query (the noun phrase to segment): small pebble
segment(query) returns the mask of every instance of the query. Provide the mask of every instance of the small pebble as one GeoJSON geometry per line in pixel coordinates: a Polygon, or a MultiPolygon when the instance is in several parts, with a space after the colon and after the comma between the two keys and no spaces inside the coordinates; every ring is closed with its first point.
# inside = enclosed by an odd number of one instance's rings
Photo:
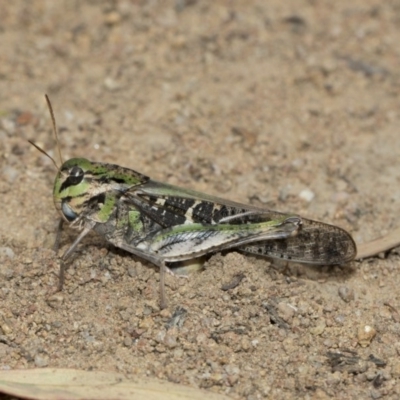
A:
{"type": "Polygon", "coordinates": [[[294,167],[297,170],[301,169],[304,165],[304,160],[300,158],[296,158],[298,159],[294,159],[291,164],[293,168],[294,167]]]}
{"type": "MultiPolygon", "coordinates": [[[[2,343],[0,343],[0,359],[3,359],[6,355],[10,354],[12,350],[11,347],[6,344],[2,343]]],[[[1,369],[3,369],[2,366],[1,369]]]]}
{"type": "Polygon", "coordinates": [[[228,375],[228,379],[227,377],[228,382],[231,386],[235,385],[239,380],[239,375],[228,375]]]}
{"type": "Polygon", "coordinates": [[[303,200],[307,202],[311,202],[314,198],[315,196],[314,192],[313,192],[309,189],[304,189],[299,193],[299,197],[303,200]]]}
{"type": "Polygon", "coordinates": [[[117,81],[112,78],[108,77],[104,79],[104,87],[110,91],[114,91],[119,89],[121,88],[121,84],[117,81]]]}
{"type": "Polygon", "coordinates": [[[34,362],[36,366],[42,368],[48,366],[48,358],[45,356],[40,355],[36,355],[34,359],[34,362]]]}
{"type": "Polygon", "coordinates": [[[376,371],[372,369],[366,371],[365,376],[368,381],[372,381],[376,376],[376,371]]]}
{"type": "Polygon", "coordinates": [[[11,119],[5,118],[1,120],[1,122],[2,128],[10,135],[14,134],[16,130],[16,122],[11,119]]]}
{"type": "Polygon", "coordinates": [[[10,268],[4,265],[0,265],[0,277],[5,278],[3,279],[9,280],[13,277],[14,273],[14,271],[10,268]]]}
{"type": "Polygon", "coordinates": [[[196,342],[199,346],[200,345],[206,342],[207,340],[207,335],[206,337],[205,333],[201,332],[196,336],[196,342]]]}
{"type": "Polygon", "coordinates": [[[321,335],[324,331],[326,327],[326,325],[323,321],[316,326],[312,328],[310,328],[310,333],[313,335],[317,336],[321,335]]]}
{"type": "Polygon", "coordinates": [[[166,335],[166,331],[164,330],[162,330],[158,332],[154,338],[158,343],[163,343],[166,335]]]}
{"type": "Polygon", "coordinates": [[[224,368],[227,374],[230,375],[237,375],[241,372],[240,371],[239,367],[233,364],[229,364],[224,367],[224,368]]]}
{"type": "Polygon", "coordinates": [[[323,389],[319,388],[318,387],[311,398],[314,399],[323,400],[327,400],[331,398],[323,389]]]}
{"type": "Polygon", "coordinates": [[[241,349],[246,352],[250,350],[251,346],[251,344],[249,340],[247,339],[249,338],[243,337],[241,341],[241,349]]]}
{"type": "Polygon", "coordinates": [[[334,321],[338,324],[343,325],[346,320],[346,318],[343,314],[339,314],[335,316],[334,321]]]}
{"type": "Polygon", "coordinates": [[[372,399],[379,399],[383,396],[382,395],[379,391],[375,389],[371,389],[370,394],[372,399]]]}
{"type": "Polygon", "coordinates": [[[140,328],[144,330],[147,330],[151,328],[154,324],[154,320],[150,317],[146,317],[140,322],[139,327],[140,328]]]}
{"type": "Polygon", "coordinates": [[[127,310],[130,306],[130,299],[126,297],[119,298],[117,306],[119,310],[123,311],[127,310]]]}
{"type": "Polygon", "coordinates": [[[171,311],[167,308],[164,309],[160,311],[160,316],[163,318],[168,319],[172,317],[171,311]]]}
{"type": "Polygon", "coordinates": [[[13,259],[15,257],[15,253],[13,251],[10,247],[0,247],[0,256],[1,258],[6,257],[10,259],[13,259]]]}
{"type": "Polygon", "coordinates": [[[396,362],[392,365],[391,369],[391,373],[394,378],[400,378],[400,362],[396,362]]]}
{"type": "Polygon", "coordinates": [[[107,13],[104,18],[104,22],[108,25],[115,25],[121,22],[122,16],[116,11],[112,11],[108,13],[107,13]]]}
{"type": "Polygon", "coordinates": [[[295,307],[283,302],[282,302],[278,304],[277,309],[278,315],[286,322],[291,322],[295,314],[295,307]]]}
{"type": "Polygon", "coordinates": [[[7,166],[3,168],[2,173],[3,176],[7,182],[11,184],[15,182],[19,175],[19,171],[16,169],[10,166],[7,166]]]}
{"type": "Polygon", "coordinates": [[[363,325],[365,326],[361,326],[358,330],[357,339],[361,347],[368,347],[372,340],[375,336],[377,332],[376,331],[372,326],[368,325],[363,325]]]}
{"type": "Polygon", "coordinates": [[[354,295],[354,291],[353,289],[346,286],[340,286],[338,290],[338,293],[341,299],[347,303],[353,300],[354,300],[355,296],[354,295]]]}
{"type": "Polygon", "coordinates": [[[47,298],[47,304],[51,307],[55,309],[59,309],[62,305],[64,301],[64,297],[60,294],[55,294],[47,298]]]}
{"type": "Polygon", "coordinates": [[[0,322],[0,328],[4,335],[8,335],[12,334],[12,329],[9,324],[8,324],[4,321],[2,322],[0,322]]]}
{"type": "Polygon", "coordinates": [[[171,335],[168,331],[164,339],[164,345],[170,349],[172,349],[176,347],[178,343],[177,344],[177,340],[176,335],[172,334],[171,335]]]}

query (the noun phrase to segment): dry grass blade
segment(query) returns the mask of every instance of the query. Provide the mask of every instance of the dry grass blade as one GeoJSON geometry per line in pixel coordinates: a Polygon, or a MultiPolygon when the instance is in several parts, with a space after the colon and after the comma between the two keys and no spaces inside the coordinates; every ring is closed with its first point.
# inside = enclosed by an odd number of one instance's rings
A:
{"type": "Polygon", "coordinates": [[[381,238],[365,243],[357,245],[357,254],[356,259],[360,260],[374,256],[378,255],[380,253],[385,252],[396,247],[400,245],[400,228],[398,228],[393,231],[387,235],[381,238]]]}
{"type": "Polygon", "coordinates": [[[142,400],[182,400],[186,399],[197,400],[206,399],[215,400],[228,400],[226,396],[194,388],[155,379],[134,377],[130,379],[121,374],[96,371],[86,371],[71,369],[57,369],[45,368],[43,369],[17,370],[0,371],[0,393],[22,397],[27,399],[54,400],[52,399],[63,400],[78,399],[82,400],[91,399],[104,400],[108,399],[121,400],[129,399],[142,400]]]}

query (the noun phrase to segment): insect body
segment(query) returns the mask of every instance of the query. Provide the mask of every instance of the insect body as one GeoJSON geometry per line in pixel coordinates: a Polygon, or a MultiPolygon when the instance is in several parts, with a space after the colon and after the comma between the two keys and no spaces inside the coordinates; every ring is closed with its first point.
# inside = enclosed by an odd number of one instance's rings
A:
{"type": "MultiPolygon", "coordinates": [[[[82,158],[74,158],[65,162],[56,177],[54,187],[54,203],[64,219],[74,227],[80,228],[82,233],[64,255],[63,260],[68,258],[82,238],[93,229],[116,247],[121,248],[155,264],[164,270],[166,262],[173,262],[195,258],[204,254],[234,248],[247,252],[293,261],[315,264],[342,264],[354,259],[356,252],[355,245],[350,235],[341,228],[291,215],[231,202],[201,193],[157,182],[135,171],[115,165],[92,162],[82,158]]],[[[166,301],[162,298],[163,306],[166,301]]]]}
{"type": "MultiPolygon", "coordinates": [[[[246,252],[302,263],[331,265],[348,263],[356,256],[356,247],[352,237],[344,230],[335,226],[307,219],[291,214],[286,214],[233,202],[198,192],[154,181],[140,173],[117,165],[93,162],[83,158],[74,158],[62,163],[55,180],[53,194],[54,202],[64,221],[81,230],[80,234],[61,259],[65,262],[85,235],[94,230],[112,244],[160,267],[161,306],[165,308],[164,277],[167,263],[195,258],[205,254],[233,248],[246,252]]],[[[62,262],[60,276],[60,286],[63,282],[64,267],[62,262]]],[[[49,104],[55,130],[54,116],[49,104]]]]}

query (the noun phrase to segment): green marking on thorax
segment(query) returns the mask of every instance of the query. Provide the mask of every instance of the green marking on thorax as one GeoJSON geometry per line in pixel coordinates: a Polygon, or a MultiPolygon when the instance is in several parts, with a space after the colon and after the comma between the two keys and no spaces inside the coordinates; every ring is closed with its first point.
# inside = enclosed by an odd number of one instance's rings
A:
{"type": "Polygon", "coordinates": [[[132,186],[140,184],[146,182],[149,178],[133,170],[126,168],[124,168],[114,164],[109,164],[94,162],[90,162],[84,159],[77,159],[87,162],[92,166],[86,170],[81,166],[84,171],[90,173],[94,175],[93,179],[100,179],[105,177],[111,180],[116,180],[119,184],[123,185],[132,186]]]}
{"type": "Polygon", "coordinates": [[[97,215],[100,221],[101,222],[105,222],[109,219],[115,208],[116,200],[117,202],[116,198],[113,194],[107,193],[106,194],[104,203],[97,215]]]}
{"type": "Polygon", "coordinates": [[[74,197],[79,196],[90,190],[91,186],[91,180],[108,180],[111,184],[114,179],[118,185],[125,189],[146,182],[149,178],[133,170],[115,165],[95,162],[92,162],[84,158],[73,158],[68,160],[62,165],[61,170],[57,175],[54,184],[53,195],[57,201],[58,200],[67,197],[74,197]],[[60,192],[62,184],[68,176],[68,171],[76,166],[80,167],[84,172],[87,177],[80,184],[71,186],[60,192]]]}
{"type": "Polygon", "coordinates": [[[143,225],[140,219],[141,214],[140,211],[129,211],[129,223],[133,230],[137,232],[143,229],[143,225]]]}

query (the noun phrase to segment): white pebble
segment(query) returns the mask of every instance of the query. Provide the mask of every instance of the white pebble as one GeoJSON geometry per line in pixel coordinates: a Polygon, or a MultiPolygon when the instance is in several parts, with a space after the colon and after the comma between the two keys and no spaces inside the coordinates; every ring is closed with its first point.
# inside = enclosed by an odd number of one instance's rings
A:
{"type": "Polygon", "coordinates": [[[311,202],[315,196],[314,192],[313,192],[309,189],[304,189],[299,193],[299,197],[303,200],[309,202],[311,202]]]}
{"type": "Polygon", "coordinates": [[[7,166],[3,168],[2,173],[3,176],[8,183],[12,183],[17,179],[19,175],[19,171],[16,169],[10,166],[7,166]]]}
{"type": "Polygon", "coordinates": [[[15,255],[15,254],[11,248],[9,247],[0,247],[0,257],[8,257],[9,259],[13,259],[15,255]]]}

